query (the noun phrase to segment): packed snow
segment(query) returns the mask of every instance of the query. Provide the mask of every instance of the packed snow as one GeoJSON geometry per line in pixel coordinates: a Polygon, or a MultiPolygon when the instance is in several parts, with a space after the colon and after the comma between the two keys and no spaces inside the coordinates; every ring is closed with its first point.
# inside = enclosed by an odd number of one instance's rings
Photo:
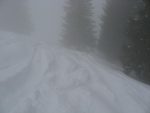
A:
{"type": "MultiPolygon", "coordinates": [[[[128,77],[119,69],[102,58],[90,53],[81,52],[62,47],[58,41],[61,37],[60,36],[62,19],[64,12],[62,9],[64,5],[64,0],[40,0],[29,0],[25,1],[15,0],[4,0],[0,12],[1,17],[0,24],[0,74],[0,113],[149,113],[150,109],[150,86],[128,77]]],[[[102,5],[105,0],[94,0],[95,2],[97,13],[101,8],[104,13],[102,5]],[[96,3],[101,2],[101,7],[96,3]]],[[[96,17],[100,17],[97,14],[96,17]]]]}
{"type": "Polygon", "coordinates": [[[37,43],[37,44],[24,40],[23,36],[8,32],[0,32],[0,113],[149,113],[150,109],[150,87],[146,85],[128,77],[119,70],[118,70],[102,59],[98,58],[94,55],[81,52],[64,48],[60,46],[50,46],[43,43],[37,43]]]}

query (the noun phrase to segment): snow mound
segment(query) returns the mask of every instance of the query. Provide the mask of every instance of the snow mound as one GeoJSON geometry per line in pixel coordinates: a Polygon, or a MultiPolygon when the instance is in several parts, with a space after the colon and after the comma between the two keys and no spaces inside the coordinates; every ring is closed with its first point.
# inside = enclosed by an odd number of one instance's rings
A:
{"type": "MultiPolygon", "coordinates": [[[[150,88],[149,86],[132,79],[128,77],[121,72],[114,69],[107,64],[101,60],[88,54],[75,51],[73,51],[58,47],[49,47],[44,45],[32,46],[26,45],[25,43],[23,47],[20,41],[15,41],[13,47],[9,48],[9,44],[4,44],[2,49],[0,49],[0,54],[6,57],[14,55],[15,60],[13,59],[15,62],[4,60],[8,64],[11,64],[0,69],[0,113],[148,113],[150,110],[150,88]],[[24,50],[31,52],[26,52],[26,54],[21,55],[24,50]],[[7,54],[3,53],[6,49],[7,54]]],[[[1,59],[5,59],[4,57],[0,57],[1,62],[1,59]]]]}

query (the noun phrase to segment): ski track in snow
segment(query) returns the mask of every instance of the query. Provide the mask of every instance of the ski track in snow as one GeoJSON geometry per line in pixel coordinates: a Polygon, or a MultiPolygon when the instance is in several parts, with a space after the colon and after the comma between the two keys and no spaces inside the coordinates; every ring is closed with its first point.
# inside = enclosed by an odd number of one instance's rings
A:
{"type": "Polygon", "coordinates": [[[50,47],[42,44],[35,46],[27,44],[22,44],[22,41],[18,39],[9,39],[9,35],[4,35],[5,39],[0,45],[2,48],[0,51],[3,57],[0,57],[0,98],[0,113],[149,113],[150,109],[150,87],[146,85],[128,77],[121,72],[113,68],[106,63],[101,59],[99,59],[92,55],[59,47],[50,47]],[[13,55],[13,58],[7,61],[5,58],[13,55]],[[13,47],[9,45],[13,43],[13,47]],[[23,55],[22,51],[27,53],[24,54],[23,55]],[[8,64],[5,67],[4,63],[8,64]],[[5,52],[5,47],[6,49],[7,52],[5,52]],[[10,44],[9,40],[12,42],[10,44]],[[27,45],[28,47],[24,46],[27,45]],[[12,49],[9,51],[7,50],[12,49]]]}

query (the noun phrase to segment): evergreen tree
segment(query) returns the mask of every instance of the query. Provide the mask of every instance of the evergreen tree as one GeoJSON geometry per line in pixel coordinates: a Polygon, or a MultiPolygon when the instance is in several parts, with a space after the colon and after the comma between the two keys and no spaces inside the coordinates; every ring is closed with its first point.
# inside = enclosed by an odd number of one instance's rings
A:
{"type": "Polygon", "coordinates": [[[88,48],[92,48],[93,47],[95,42],[94,37],[93,25],[92,14],[92,5],[91,0],[69,0],[65,9],[66,13],[65,21],[64,28],[65,26],[64,33],[63,38],[64,36],[63,43],[66,45],[64,46],[69,46],[80,50],[84,50],[88,48]]]}
{"type": "Polygon", "coordinates": [[[148,0],[143,0],[144,2],[143,8],[136,14],[132,16],[129,22],[129,25],[127,35],[129,40],[127,45],[125,46],[124,51],[123,59],[123,63],[125,70],[125,72],[129,74],[129,73],[133,72],[137,75],[137,79],[141,80],[145,82],[150,83],[150,1],[148,0]]]}
{"type": "Polygon", "coordinates": [[[99,19],[103,21],[103,24],[100,25],[102,29],[101,28],[100,35],[98,46],[99,50],[103,52],[106,56],[108,58],[111,60],[116,61],[118,61],[119,58],[122,50],[122,47],[125,43],[126,45],[126,34],[125,36],[126,28],[128,23],[128,19],[131,14],[133,9],[133,5],[134,5],[136,0],[105,0],[107,1],[105,9],[104,8],[105,15],[101,18],[99,19]]]}

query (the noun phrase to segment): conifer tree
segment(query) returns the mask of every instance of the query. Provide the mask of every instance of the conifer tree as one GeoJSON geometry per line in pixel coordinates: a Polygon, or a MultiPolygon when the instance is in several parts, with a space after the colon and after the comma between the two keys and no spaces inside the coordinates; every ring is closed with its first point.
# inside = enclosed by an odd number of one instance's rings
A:
{"type": "Polygon", "coordinates": [[[94,37],[93,25],[92,14],[92,5],[91,0],[68,0],[67,5],[65,8],[66,14],[64,26],[64,33],[63,37],[64,37],[63,41],[66,46],[69,46],[75,48],[75,49],[84,50],[88,48],[92,48],[93,47],[95,42],[94,37]]]}
{"type": "Polygon", "coordinates": [[[134,5],[136,0],[106,0],[106,7],[104,8],[104,12],[105,12],[103,17],[99,19],[103,22],[100,26],[101,28],[101,29],[100,33],[98,46],[99,50],[103,52],[106,56],[108,58],[111,60],[113,59],[113,61],[116,60],[118,60],[120,56],[122,49],[122,47],[125,43],[126,45],[126,34],[125,36],[126,28],[128,23],[128,19],[132,12],[133,8],[133,3],[134,5]]]}
{"type": "Polygon", "coordinates": [[[134,72],[136,75],[137,79],[141,80],[145,82],[150,83],[150,1],[148,0],[143,0],[144,4],[142,9],[136,14],[134,15],[130,18],[128,30],[127,35],[129,40],[127,45],[125,46],[124,51],[123,60],[123,65],[127,74],[129,74],[132,72],[134,72]]]}

